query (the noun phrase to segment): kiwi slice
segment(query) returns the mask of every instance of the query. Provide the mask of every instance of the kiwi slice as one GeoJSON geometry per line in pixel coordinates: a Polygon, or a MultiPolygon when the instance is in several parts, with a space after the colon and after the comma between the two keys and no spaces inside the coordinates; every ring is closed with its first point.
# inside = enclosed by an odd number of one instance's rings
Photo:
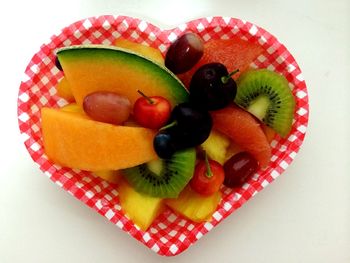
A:
{"type": "Polygon", "coordinates": [[[295,104],[295,99],[288,85],[288,82],[284,76],[266,69],[260,69],[256,70],[251,70],[242,74],[237,81],[238,88],[235,100],[236,104],[245,109],[277,132],[280,136],[285,137],[288,135],[291,129],[293,119],[295,104]]]}
{"type": "Polygon", "coordinates": [[[195,148],[191,148],[181,151],[175,152],[170,159],[161,159],[123,170],[124,176],[127,180],[134,188],[137,191],[151,196],[163,198],[176,198],[188,183],[192,177],[194,172],[196,156],[195,148]]]}

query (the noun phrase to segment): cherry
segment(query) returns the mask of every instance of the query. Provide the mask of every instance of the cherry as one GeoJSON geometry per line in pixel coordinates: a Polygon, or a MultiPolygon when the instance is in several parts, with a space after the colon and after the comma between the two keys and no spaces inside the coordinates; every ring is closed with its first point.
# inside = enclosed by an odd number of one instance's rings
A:
{"type": "Polygon", "coordinates": [[[190,85],[190,99],[191,103],[208,110],[216,110],[221,109],[225,107],[234,100],[237,90],[237,86],[235,81],[230,77],[234,74],[238,72],[238,70],[234,71],[229,74],[226,68],[223,64],[219,63],[210,63],[202,66],[195,72],[191,80],[190,85]]]}
{"type": "Polygon", "coordinates": [[[168,100],[163,97],[159,96],[155,96],[149,97],[142,92],[138,90],[138,92],[142,97],[137,99],[134,105],[133,111],[135,120],[142,126],[148,128],[154,129],[158,129],[166,124],[170,116],[171,110],[171,105],[168,100]]]}
{"type": "Polygon", "coordinates": [[[213,160],[209,160],[205,152],[205,160],[201,160],[196,164],[194,175],[190,182],[190,185],[193,190],[202,195],[208,196],[213,194],[219,190],[224,180],[225,174],[223,167],[221,164],[213,160]]]}

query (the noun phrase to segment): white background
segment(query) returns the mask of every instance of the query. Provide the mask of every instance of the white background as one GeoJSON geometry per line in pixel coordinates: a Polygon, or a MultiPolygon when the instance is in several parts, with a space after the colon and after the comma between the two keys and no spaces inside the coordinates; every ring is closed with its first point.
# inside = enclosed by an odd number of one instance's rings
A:
{"type": "Polygon", "coordinates": [[[350,262],[350,117],[349,101],[350,97],[350,2],[346,0],[323,1],[319,0],[304,0],[284,1],[272,0],[218,1],[202,0],[152,1],[133,0],[129,1],[71,1],[17,1],[13,0],[2,6],[0,12],[0,93],[0,259],[0,263],[35,262],[243,262],[300,262],[321,263],[332,262],[343,263],[350,262]],[[261,26],[279,38],[295,57],[301,68],[307,83],[310,100],[310,119],[305,142],[296,159],[283,175],[267,188],[183,253],[173,258],[160,257],[56,186],[43,175],[32,161],[20,139],[16,113],[16,103],[19,84],[25,68],[32,56],[50,36],[71,23],[86,17],[104,14],[122,14],[142,18],[164,28],[170,28],[180,23],[203,16],[221,15],[242,18],[261,26]]]}

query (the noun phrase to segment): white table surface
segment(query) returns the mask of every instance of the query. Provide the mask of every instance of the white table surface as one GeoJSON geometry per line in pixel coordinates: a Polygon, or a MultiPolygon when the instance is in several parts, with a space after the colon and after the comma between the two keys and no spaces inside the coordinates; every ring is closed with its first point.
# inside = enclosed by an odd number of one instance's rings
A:
{"type": "Polygon", "coordinates": [[[297,0],[291,1],[268,0],[260,1],[178,0],[170,2],[133,0],[129,1],[74,1],[70,0],[50,1],[14,1],[1,6],[0,59],[0,119],[1,123],[0,170],[0,263],[35,262],[244,262],[316,262],[332,262],[343,263],[350,262],[350,109],[349,105],[350,93],[350,1],[297,0]],[[204,16],[221,15],[242,18],[261,26],[279,38],[295,57],[303,72],[310,98],[310,120],[304,145],[293,163],[282,176],[182,254],[169,258],[159,256],[132,238],[49,181],[32,161],[20,139],[16,113],[16,103],[19,84],[25,68],[32,56],[51,35],[72,22],[90,16],[104,14],[122,14],[142,18],[164,28],[171,27],[188,20],[204,16]]]}

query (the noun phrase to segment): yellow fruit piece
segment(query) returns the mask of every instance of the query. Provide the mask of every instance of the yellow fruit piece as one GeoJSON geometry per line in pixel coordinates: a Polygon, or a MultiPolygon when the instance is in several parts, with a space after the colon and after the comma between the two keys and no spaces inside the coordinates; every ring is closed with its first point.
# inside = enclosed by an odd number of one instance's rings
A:
{"type": "Polygon", "coordinates": [[[80,113],[70,112],[49,108],[42,108],[41,112],[42,122],[42,130],[45,153],[54,162],[63,166],[91,171],[112,170],[118,170],[138,165],[158,158],[153,148],[153,140],[155,132],[150,129],[135,127],[118,126],[92,120],[80,113]]]}
{"type": "Polygon", "coordinates": [[[64,76],[59,82],[57,85],[57,94],[61,97],[65,99],[69,102],[74,102],[75,100],[75,99],[72,92],[69,84],[66,78],[64,76]]]}
{"type": "Polygon", "coordinates": [[[221,192],[217,192],[210,196],[206,197],[199,194],[192,190],[190,186],[187,186],[180,194],[178,198],[174,199],[166,199],[165,202],[166,205],[179,214],[195,222],[201,222],[210,220],[211,216],[215,212],[218,205],[221,199],[221,192]]]}
{"type": "Polygon", "coordinates": [[[93,172],[93,174],[111,183],[117,184],[120,180],[122,176],[122,173],[120,171],[110,170],[104,170],[102,171],[97,171],[93,172]]]}
{"type": "Polygon", "coordinates": [[[155,219],[163,212],[165,207],[164,204],[163,199],[149,196],[136,192],[125,180],[121,180],[121,181],[118,187],[119,196],[121,207],[124,212],[131,220],[143,230],[146,231],[155,219]]]}
{"type": "Polygon", "coordinates": [[[114,42],[115,46],[127,49],[133,51],[142,55],[145,57],[157,62],[161,64],[164,64],[164,59],[160,51],[157,49],[141,44],[130,41],[123,38],[119,38],[114,42]]]}
{"type": "Polygon", "coordinates": [[[218,131],[212,130],[207,140],[201,145],[203,150],[205,150],[209,158],[218,162],[223,165],[226,160],[226,155],[227,149],[230,145],[230,139],[226,136],[218,131]]]}

